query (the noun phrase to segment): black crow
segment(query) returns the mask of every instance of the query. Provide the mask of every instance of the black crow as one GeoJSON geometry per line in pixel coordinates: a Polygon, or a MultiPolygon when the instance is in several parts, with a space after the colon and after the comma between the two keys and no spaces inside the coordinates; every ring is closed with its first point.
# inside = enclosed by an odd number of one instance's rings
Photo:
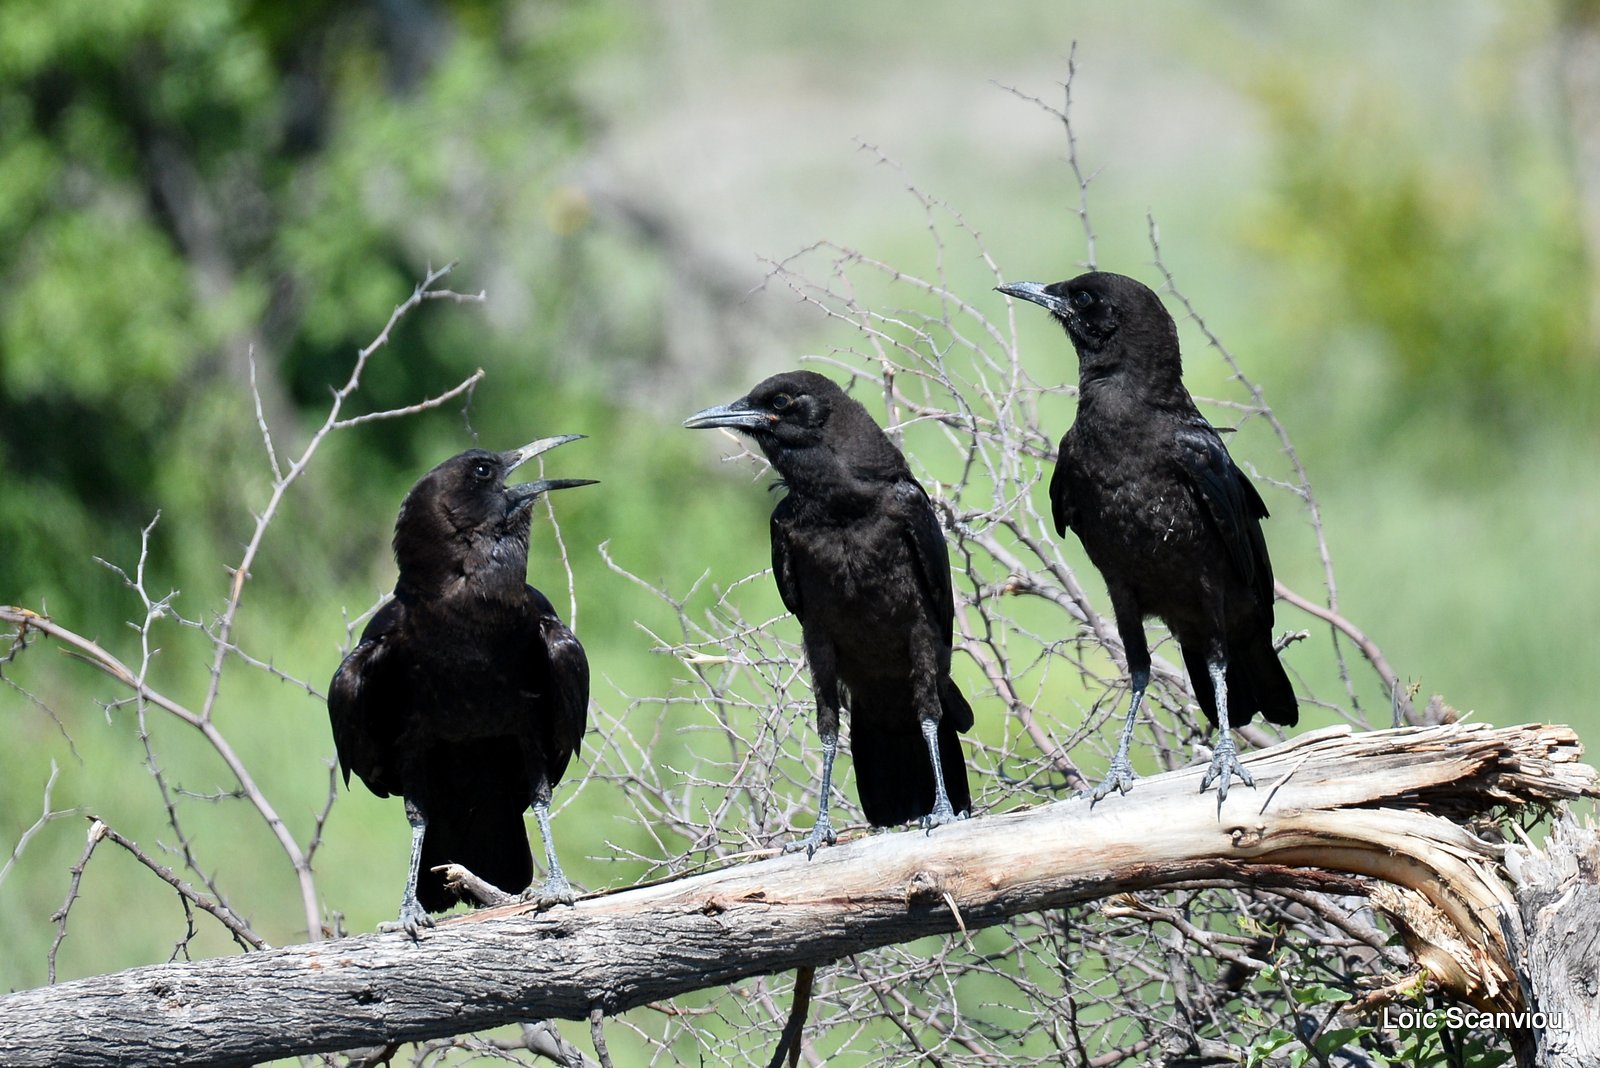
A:
{"type": "Polygon", "coordinates": [[[807,370],[770,377],[737,401],[701,411],[684,422],[688,428],[733,428],[753,438],[774,466],[788,492],[772,513],[770,531],[774,575],[785,606],[799,618],[813,683],[824,757],[818,818],[811,834],[788,848],[813,850],[836,839],[828,808],[841,707],[850,712],[853,759],[863,811],[872,826],[888,826],[919,819],[927,829],[953,821],[970,808],[970,794],[958,734],[974,724],[971,707],[950,676],[954,607],[947,549],[932,505],[902,456],[865,409],[828,378],[807,370]]]}
{"type": "Polygon", "coordinates": [[[1023,281],[999,286],[1001,292],[1042,305],[1064,327],[1079,356],[1080,373],[1077,415],[1062,441],[1049,489],[1057,533],[1073,528],[1106,583],[1131,674],[1132,695],[1109,775],[1091,794],[1096,802],[1117,788],[1125,793],[1134,779],[1127,748],[1152,666],[1142,620],[1159,616],[1178,642],[1196,700],[1221,735],[1200,790],[1217,779],[1219,806],[1233,776],[1254,785],[1238,759],[1230,728],[1245,725],[1257,711],[1271,722],[1292,727],[1299,720],[1295,693],[1273,646],[1274,580],[1260,521],[1269,514],[1255,487],[1234,463],[1217,432],[1200,413],[1182,382],[1177,326],[1153,290],[1118,273],[1093,272],[1049,285],[1023,281]]]}
{"type": "Polygon", "coordinates": [[[586,724],[589,672],[585,651],[543,594],[525,582],[532,504],[547,491],[591,484],[591,480],[543,479],[508,486],[506,476],[526,461],[579,435],[544,438],[505,453],[471,449],[436,466],[407,493],[396,522],[393,546],[399,573],[393,598],[378,611],[332,678],[327,705],[345,782],[353,771],[376,796],[401,795],[412,831],[410,866],[398,924],[414,935],[455,902],[435,866],[458,863],[493,884],[546,904],[573,901],[573,892],[557,860],[548,819],[552,790],[577,752],[586,724]],[[536,891],[523,814],[531,803],[545,844],[549,880],[536,891]]]}

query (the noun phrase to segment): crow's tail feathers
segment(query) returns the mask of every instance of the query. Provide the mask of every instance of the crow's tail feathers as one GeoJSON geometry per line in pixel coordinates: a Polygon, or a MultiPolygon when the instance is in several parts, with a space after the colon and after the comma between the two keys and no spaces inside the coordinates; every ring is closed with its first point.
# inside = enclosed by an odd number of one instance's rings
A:
{"type": "MultiPolygon", "coordinates": [[[[1227,650],[1227,670],[1229,726],[1236,728],[1244,726],[1259,712],[1270,723],[1293,727],[1299,722],[1298,706],[1291,682],[1272,644],[1269,632],[1251,640],[1231,643],[1227,650]]],[[[1182,649],[1186,669],[1197,701],[1213,726],[1219,722],[1214,691],[1203,652],[1192,647],[1182,649]]]]}
{"type": "Polygon", "coordinates": [[[461,746],[435,749],[430,762],[430,780],[435,787],[425,804],[427,823],[418,875],[418,901],[430,912],[448,911],[459,899],[446,887],[443,875],[430,869],[447,864],[460,864],[507,894],[518,894],[533,881],[533,862],[523,816],[530,804],[520,749],[516,746],[461,746]]]}
{"type": "Polygon", "coordinates": [[[523,818],[524,809],[514,811],[507,808],[446,808],[443,814],[429,816],[418,877],[418,900],[428,912],[447,911],[459,900],[446,886],[443,874],[431,869],[446,864],[459,864],[508,894],[516,895],[532,882],[532,859],[523,818]]]}
{"type": "MultiPolygon", "coordinates": [[[[934,778],[928,749],[915,714],[910,708],[890,710],[884,702],[905,703],[903,695],[884,695],[876,701],[871,694],[851,694],[851,750],[858,792],[866,819],[874,826],[886,827],[912,822],[932,813],[935,795],[934,778]]],[[[937,731],[940,767],[951,805],[957,813],[971,810],[971,797],[965,762],[957,732],[968,730],[974,722],[972,710],[957,686],[947,678],[940,683],[941,717],[937,731]]]]}

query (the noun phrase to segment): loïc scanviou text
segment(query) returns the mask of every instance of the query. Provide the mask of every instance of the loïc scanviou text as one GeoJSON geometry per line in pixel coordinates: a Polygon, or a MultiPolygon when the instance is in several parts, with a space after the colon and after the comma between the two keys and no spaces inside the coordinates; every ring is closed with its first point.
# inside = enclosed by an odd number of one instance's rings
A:
{"type": "Polygon", "coordinates": [[[1462,1006],[1450,1006],[1442,1009],[1423,1009],[1419,1008],[1397,1009],[1385,1006],[1381,1025],[1388,1028],[1438,1031],[1442,1029],[1547,1030],[1561,1031],[1565,1028],[1564,1014],[1560,1012],[1527,1011],[1517,1012],[1480,1010],[1462,1006]]]}

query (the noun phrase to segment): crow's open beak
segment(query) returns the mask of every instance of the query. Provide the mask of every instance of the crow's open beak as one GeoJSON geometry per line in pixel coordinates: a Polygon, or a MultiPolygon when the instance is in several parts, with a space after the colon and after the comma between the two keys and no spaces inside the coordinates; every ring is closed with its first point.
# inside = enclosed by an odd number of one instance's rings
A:
{"type": "Polygon", "coordinates": [[[749,431],[765,429],[775,420],[773,415],[750,405],[746,397],[730,403],[707,408],[694,414],[683,422],[683,427],[692,429],[727,428],[749,431]]]}
{"type": "MultiPolygon", "coordinates": [[[[587,485],[596,484],[598,480],[580,479],[539,479],[506,487],[513,507],[521,507],[529,505],[540,496],[550,491],[587,485]]],[[[540,439],[502,454],[502,459],[508,473],[532,458],[563,444],[582,439],[585,435],[561,435],[540,439]]]]}
{"type": "Polygon", "coordinates": [[[516,449],[500,454],[508,472],[516,468],[532,458],[566,443],[582,439],[585,435],[561,435],[539,439],[516,449]]]}

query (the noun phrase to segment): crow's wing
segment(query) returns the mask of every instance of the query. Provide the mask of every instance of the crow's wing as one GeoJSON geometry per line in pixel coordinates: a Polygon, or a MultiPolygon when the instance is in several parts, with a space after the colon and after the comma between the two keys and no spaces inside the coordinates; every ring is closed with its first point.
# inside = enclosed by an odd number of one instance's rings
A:
{"type": "Polygon", "coordinates": [[[406,607],[398,598],[384,605],[368,623],[356,648],[347,655],[333,676],[326,701],[339,762],[347,786],[352,771],[380,798],[403,792],[395,746],[402,726],[401,704],[406,691],[405,668],[395,653],[396,637],[404,631],[406,607]]]}
{"type": "Polygon", "coordinates": [[[528,586],[527,590],[537,623],[534,634],[538,647],[530,652],[547,663],[546,684],[532,699],[539,705],[532,712],[541,717],[542,738],[547,764],[546,771],[552,786],[561,779],[572,756],[578,753],[586,729],[590,674],[586,654],[574,633],[559,617],[549,600],[538,589],[528,586]]]}
{"type": "Polygon", "coordinates": [[[1177,437],[1179,463],[1203,512],[1217,532],[1238,575],[1252,592],[1258,605],[1266,610],[1270,620],[1274,596],[1272,570],[1260,521],[1269,514],[1266,506],[1253,484],[1235,464],[1215,430],[1202,419],[1179,430],[1177,437]]]}
{"type": "Polygon", "coordinates": [[[1049,487],[1052,516],[1058,536],[1064,536],[1068,527],[1072,526],[1075,516],[1068,483],[1071,462],[1068,446],[1068,437],[1064,436],[1060,442],[1056,464],[1053,471],[1049,487]]]}
{"type": "MultiPolygon", "coordinates": [[[[907,479],[896,484],[891,497],[893,509],[901,515],[916,579],[924,605],[941,639],[937,653],[943,674],[938,682],[943,724],[957,731],[966,731],[972,727],[974,719],[971,706],[949,675],[953,635],[954,604],[948,550],[943,531],[931,502],[923,488],[916,481],[907,479]]],[[[954,747],[953,735],[949,735],[940,743],[947,784],[958,811],[970,804],[958,747],[954,747]]]]}
{"type": "Polygon", "coordinates": [[[953,599],[948,552],[942,529],[926,492],[916,481],[903,480],[896,483],[891,494],[891,507],[902,525],[920,592],[930,612],[945,648],[951,644],[953,633],[953,599]]]}
{"type": "Polygon", "coordinates": [[[789,532],[795,509],[791,497],[785,496],[775,507],[770,520],[770,532],[773,572],[783,603],[788,610],[803,622],[803,615],[799,583],[788,544],[789,532]]]}

